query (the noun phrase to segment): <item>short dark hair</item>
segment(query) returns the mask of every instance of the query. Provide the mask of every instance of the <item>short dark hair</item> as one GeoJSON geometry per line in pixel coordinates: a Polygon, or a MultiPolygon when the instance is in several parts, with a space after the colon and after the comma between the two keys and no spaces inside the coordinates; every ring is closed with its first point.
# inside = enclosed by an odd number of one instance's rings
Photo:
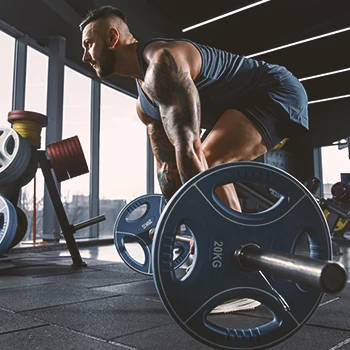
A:
{"type": "Polygon", "coordinates": [[[118,17],[127,24],[127,20],[125,16],[122,11],[121,11],[117,8],[110,6],[103,6],[101,7],[93,10],[88,13],[79,26],[81,31],[83,31],[86,26],[90,23],[95,21],[99,19],[106,18],[112,16],[116,16],[118,17]]]}

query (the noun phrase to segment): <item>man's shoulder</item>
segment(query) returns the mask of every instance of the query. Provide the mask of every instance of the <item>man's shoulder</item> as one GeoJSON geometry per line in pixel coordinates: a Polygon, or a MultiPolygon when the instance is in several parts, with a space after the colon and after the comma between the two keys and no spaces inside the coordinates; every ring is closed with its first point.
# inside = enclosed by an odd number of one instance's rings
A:
{"type": "Polygon", "coordinates": [[[160,55],[165,51],[163,50],[171,50],[177,47],[178,46],[178,42],[174,40],[170,41],[162,39],[153,39],[153,41],[151,41],[145,46],[144,53],[145,59],[151,60],[158,57],[160,55]]]}
{"type": "Polygon", "coordinates": [[[164,59],[168,59],[170,55],[177,60],[185,61],[189,62],[193,59],[191,58],[199,52],[195,48],[191,42],[179,39],[156,39],[145,46],[143,54],[145,60],[148,65],[164,59]]]}

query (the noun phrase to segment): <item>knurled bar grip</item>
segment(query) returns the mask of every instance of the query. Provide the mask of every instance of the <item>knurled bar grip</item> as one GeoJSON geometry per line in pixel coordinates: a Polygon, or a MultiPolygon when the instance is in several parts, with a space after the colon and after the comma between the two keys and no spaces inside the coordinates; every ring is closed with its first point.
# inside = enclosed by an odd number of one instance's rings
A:
{"type": "Polygon", "coordinates": [[[252,269],[261,271],[272,275],[278,277],[312,287],[329,294],[337,294],[344,288],[347,282],[347,274],[344,266],[337,262],[320,260],[293,254],[283,253],[272,251],[264,250],[252,244],[248,244],[236,252],[236,257],[240,266],[246,269],[252,269]]]}

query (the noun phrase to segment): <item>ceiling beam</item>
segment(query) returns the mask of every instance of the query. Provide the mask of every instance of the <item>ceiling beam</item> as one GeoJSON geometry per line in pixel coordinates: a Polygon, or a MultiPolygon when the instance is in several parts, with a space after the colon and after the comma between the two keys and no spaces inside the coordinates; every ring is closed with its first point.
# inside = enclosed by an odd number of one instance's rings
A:
{"type": "Polygon", "coordinates": [[[72,26],[77,26],[79,25],[81,21],[81,17],[78,13],[74,11],[72,7],[67,4],[64,0],[41,0],[42,2],[48,6],[53,10],[67,23],[72,26]]]}

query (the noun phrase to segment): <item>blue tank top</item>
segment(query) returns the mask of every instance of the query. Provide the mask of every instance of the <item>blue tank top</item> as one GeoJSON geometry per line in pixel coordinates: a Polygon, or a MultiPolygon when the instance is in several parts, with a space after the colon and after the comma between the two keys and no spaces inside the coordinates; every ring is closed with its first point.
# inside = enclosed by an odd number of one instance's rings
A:
{"type": "MultiPolygon", "coordinates": [[[[147,41],[138,43],[137,54],[143,77],[144,78],[147,67],[146,63],[143,58],[143,52],[145,48],[150,42],[157,41],[170,41],[179,40],[186,41],[192,44],[197,48],[201,55],[202,63],[200,72],[194,81],[194,83],[199,93],[201,108],[201,127],[211,129],[226,109],[232,108],[243,98],[263,91],[267,92],[276,88],[280,81],[292,75],[285,67],[267,63],[263,61],[259,61],[208,46],[199,44],[187,39],[178,39],[156,38],[147,41]]],[[[141,108],[146,114],[153,118],[161,120],[159,109],[159,104],[155,101],[150,99],[143,91],[137,79],[136,80],[137,87],[140,99],[141,108]]]]}

